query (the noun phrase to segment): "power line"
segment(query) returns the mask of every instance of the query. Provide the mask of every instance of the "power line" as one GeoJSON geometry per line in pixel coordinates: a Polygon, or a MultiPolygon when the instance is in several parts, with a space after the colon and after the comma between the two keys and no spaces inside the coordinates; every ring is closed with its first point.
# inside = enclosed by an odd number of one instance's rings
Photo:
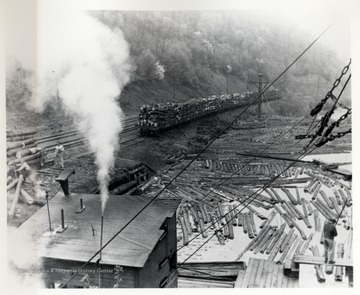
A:
{"type": "Polygon", "coordinates": [[[170,180],[168,184],[155,195],[144,207],[140,210],[109,240],[86,262],[79,268],[75,272],[63,285],[63,288],[90,262],[105,248],[137,217],[148,207],[153,203],[157,197],[161,194],[198,158],[203,153],[215,142],[215,140],[228,130],[258,99],[277,81],[313,46],[330,28],[335,22],[335,21],[329,25],[297,58],[278,75],[276,79],[271,82],[244,110],[232,121],[199,152],[174,178],[170,180]]]}

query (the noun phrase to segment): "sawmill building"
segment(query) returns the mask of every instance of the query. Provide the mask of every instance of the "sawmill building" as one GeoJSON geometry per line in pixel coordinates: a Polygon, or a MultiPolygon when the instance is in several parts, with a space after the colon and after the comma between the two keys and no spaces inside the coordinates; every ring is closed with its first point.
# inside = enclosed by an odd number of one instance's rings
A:
{"type": "MultiPolygon", "coordinates": [[[[101,226],[101,204],[100,195],[74,193],[69,196],[60,193],[49,202],[50,222],[47,207],[43,207],[20,227],[21,232],[32,233],[32,238],[35,242],[42,264],[42,278],[46,288],[61,287],[77,270],[81,270],[65,287],[70,288],[82,288],[88,285],[103,288],[113,288],[117,283],[120,288],[148,288],[177,287],[177,274],[176,267],[177,263],[176,210],[180,202],[180,199],[157,199],[152,203],[101,252],[101,260],[99,254],[87,265],[82,269],[81,268],[100,248],[101,226]],[[122,269],[117,277],[115,269],[122,269]]],[[[135,215],[148,203],[151,199],[138,196],[124,195],[110,195],[103,215],[103,245],[108,241],[135,215]]]]}

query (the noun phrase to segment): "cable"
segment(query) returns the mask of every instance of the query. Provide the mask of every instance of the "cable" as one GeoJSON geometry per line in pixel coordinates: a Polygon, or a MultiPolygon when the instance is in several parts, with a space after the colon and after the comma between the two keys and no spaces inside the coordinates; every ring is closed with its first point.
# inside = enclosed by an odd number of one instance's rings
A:
{"type": "Polygon", "coordinates": [[[75,272],[62,286],[64,287],[90,262],[105,248],[137,217],[148,207],[152,204],[155,199],[169,187],[189,166],[198,159],[200,155],[206,151],[215,141],[215,140],[225,132],[252,106],[275,82],[279,80],[281,76],[287,72],[325,33],[336,22],[334,21],[300,54],[297,58],[278,75],[276,79],[271,82],[246,108],[231,122],[199,152],[174,178],[162,189],[140,210],[109,240],[86,262],[79,268],[75,272]]]}

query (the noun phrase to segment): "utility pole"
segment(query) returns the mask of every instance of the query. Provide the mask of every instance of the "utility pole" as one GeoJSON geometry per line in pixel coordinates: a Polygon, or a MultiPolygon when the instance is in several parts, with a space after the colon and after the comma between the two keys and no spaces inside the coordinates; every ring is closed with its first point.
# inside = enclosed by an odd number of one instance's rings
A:
{"type": "Polygon", "coordinates": [[[271,82],[264,81],[262,80],[263,74],[261,73],[258,74],[259,78],[259,81],[253,82],[255,81],[249,81],[249,83],[251,83],[258,87],[258,118],[260,121],[261,117],[261,108],[262,100],[263,94],[262,96],[263,86],[264,88],[271,82]]]}

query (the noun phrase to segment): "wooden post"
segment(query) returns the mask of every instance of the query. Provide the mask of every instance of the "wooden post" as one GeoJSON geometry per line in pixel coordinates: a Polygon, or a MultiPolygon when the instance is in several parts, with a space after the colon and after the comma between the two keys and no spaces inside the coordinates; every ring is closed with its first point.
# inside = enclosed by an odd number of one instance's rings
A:
{"type": "Polygon", "coordinates": [[[9,215],[14,217],[15,213],[16,206],[18,202],[21,189],[22,184],[24,179],[22,174],[20,174],[19,178],[18,176],[18,181],[16,189],[13,200],[10,210],[9,211],[9,215]]]}

